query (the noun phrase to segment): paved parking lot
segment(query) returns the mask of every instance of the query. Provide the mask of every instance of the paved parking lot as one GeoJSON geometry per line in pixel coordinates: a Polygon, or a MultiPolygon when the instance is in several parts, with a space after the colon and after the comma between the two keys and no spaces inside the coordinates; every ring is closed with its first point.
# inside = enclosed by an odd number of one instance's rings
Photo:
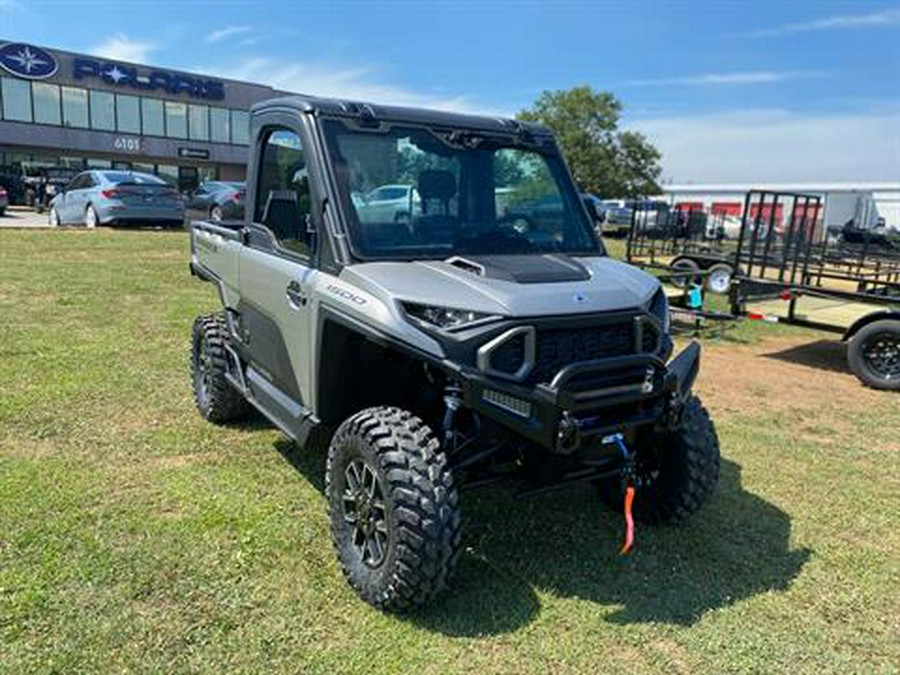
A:
{"type": "Polygon", "coordinates": [[[0,228],[49,228],[47,212],[39,214],[30,208],[20,206],[8,207],[3,216],[0,216],[0,228]]]}

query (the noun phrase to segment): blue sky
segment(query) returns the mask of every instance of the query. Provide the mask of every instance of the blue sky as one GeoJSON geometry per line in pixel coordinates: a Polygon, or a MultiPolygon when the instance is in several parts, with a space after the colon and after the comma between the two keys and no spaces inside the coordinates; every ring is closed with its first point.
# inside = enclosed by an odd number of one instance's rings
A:
{"type": "Polygon", "coordinates": [[[511,114],[531,103],[541,90],[566,88],[583,83],[614,92],[625,104],[624,125],[648,134],[663,152],[664,177],[677,181],[900,180],[900,3],[775,1],[771,0],[700,2],[503,2],[496,0],[441,2],[271,2],[63,2],[0,0],[0,38],[265,82],[288,90],[480,112],[511,114]]]}

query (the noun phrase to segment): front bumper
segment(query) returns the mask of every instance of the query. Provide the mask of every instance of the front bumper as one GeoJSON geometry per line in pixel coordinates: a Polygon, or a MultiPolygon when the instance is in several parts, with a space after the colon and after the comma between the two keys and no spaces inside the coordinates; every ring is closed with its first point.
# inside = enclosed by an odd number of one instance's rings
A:
{"type": "Polygon", "coordinates": [[[700,345],[693,342],[667,364],[656,356],[644,354],[577,363],[561,369],[549,384],[526,387],[487,377],[478,370],[466,369],[460,372],[464,403],[471,409],[552,452],[568,455],[606,435],[630,431],[638,427],[672,424],[677,418],[681,403],[689,393],[699,371],[700,345]]]}

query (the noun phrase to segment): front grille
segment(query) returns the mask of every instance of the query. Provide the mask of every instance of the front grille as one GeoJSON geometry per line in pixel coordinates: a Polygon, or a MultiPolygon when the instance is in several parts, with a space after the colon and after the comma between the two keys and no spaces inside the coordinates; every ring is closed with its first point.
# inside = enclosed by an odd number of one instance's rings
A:
{"type": "Polygon", "coordinates": [[[573,363],[627,355],[635,353],[635,340],[634,325],[631,321],[614,324],[572,329],[539,329],[537,333],[537,356],[535,365],[525,381],[530,384],[541,383],[549,383],[559,370],[573,363]]]}
{"type": "Polygon", "coordinates": [[[576,325],[569,327],[536,326],[527,330],[523,328],[514,329],[512,335],[495,339],[487,348],[485,364],[481,366],[484,371],[487,367],[494,375],[508,376],[514,379],[527,359],[533,354],[534,365],[521,382],[527,385],[550,383],[558,372],[571,364],[632,355],[637,353],[654,354],[661,348],[661,337],[657,323],[649,317],[628,316],[612,322],[602,323],[585,319],[589,325],[576,325]]]}

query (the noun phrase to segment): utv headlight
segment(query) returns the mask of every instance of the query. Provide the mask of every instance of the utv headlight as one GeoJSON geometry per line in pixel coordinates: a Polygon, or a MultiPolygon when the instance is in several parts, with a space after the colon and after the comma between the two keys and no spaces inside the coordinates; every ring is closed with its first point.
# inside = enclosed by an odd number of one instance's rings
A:
{"type": "Polygon", "coordinates": [[[402,303],[402,307],[408,316],[435,327],[442,329],[455,329],[495,318],[494,316],[469,310],[411,303],[402,303]]]}
{"type": "Polygon", "coordinates": [[[663,289],[661,287],[654,296],[649,308],[649,312],[659,321],[663,335],[668,334],[670,329],[670,315],[668,299],[663,289]]]}

